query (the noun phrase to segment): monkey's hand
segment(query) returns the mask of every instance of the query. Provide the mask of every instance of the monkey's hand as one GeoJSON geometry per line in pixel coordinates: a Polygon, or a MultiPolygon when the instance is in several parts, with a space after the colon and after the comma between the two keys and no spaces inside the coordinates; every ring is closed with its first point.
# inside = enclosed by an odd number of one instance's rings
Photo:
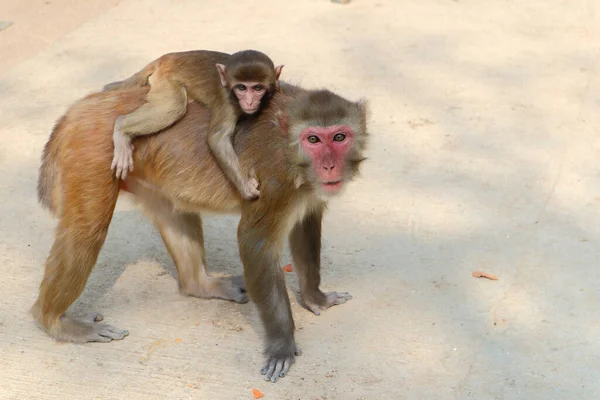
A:
{"type": "Polygon", "coordinates": [[[250,176],[243,182],[243,186],[240,191],[244,199],[249,200],[257,199],[260,195],[260,191],[258,191],[259,183],[253,172],[252,172],[250,176]]]}
{"type": "Polygon", "coordinates": [[[117,178],[125,179],[128,171],[132,173],[134,164],[133,161],[133,151],[134,147],[132,144],[131,138],[120,132],[116,127],[113,133],[114,151],[114,157],[111,165],[111,169],[116,169],[115,174],[117,178]]]}
{"type": "Polygon", "coordinates": [[[306,293],[301,295],[302,301],[306,307],[316,315],[320,315],[321,312],[332,306],[346,303],[347,301],[352,299],[352,296],[346,292],[332,292],[324,293],[319,290],[314,293],[306,293]]]}
{"type": "Polygon", "coordinates": [[[271,355],[268,355],[260,371],[266,381],[276,382],[280,377],[284,377],[295,360],[295,356],[302,356],[302,349],[295,343],[293,351],[286,354],[283,351],[275,352],[271,355]]]}

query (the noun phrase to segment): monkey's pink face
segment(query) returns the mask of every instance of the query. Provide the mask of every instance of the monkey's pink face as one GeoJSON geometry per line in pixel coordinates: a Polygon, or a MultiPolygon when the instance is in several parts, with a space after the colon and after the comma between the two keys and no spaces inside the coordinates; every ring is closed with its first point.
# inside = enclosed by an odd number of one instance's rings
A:
{"type": "Polygon", "coordinates": [[[244,113],[251,115],[258,111],[260,108],[262,99],[266,92],[266,88],[262,83],[256,82],[239,82],[233,86],[234,92],[239,101],[240,106],[244,113]]]}
{"type": "Polygon", "coordinates": [[[354,134],[351,128],[345,124],[325,127],[309,127],[303,130],[300,135],[301,145],[305,152],[312,157],[314,170],[321,185],[321,189],[330,194],[334,194],[343,188],[344,170],[344,162],[348,152],[351,148],[354,140],[354,134]]]}

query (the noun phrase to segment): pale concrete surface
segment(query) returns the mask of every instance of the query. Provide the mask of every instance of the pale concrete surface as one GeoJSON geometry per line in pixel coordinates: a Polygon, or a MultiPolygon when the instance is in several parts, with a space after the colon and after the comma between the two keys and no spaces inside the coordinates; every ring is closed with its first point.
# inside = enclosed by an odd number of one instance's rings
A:
{"type": "MultiPolygon", "coordinates": [[[[251,399],[253,386],[274,399],[600,399],[599,290],[600,192],[598,162],[600,152],[599,7],[597,1],[441,1],[356,0],[344,6],[323,0],[280,1],[190,0],[128,0],[111,8],[0,74],[0,260],[4,274],[0,284],[0,399],[251,399]],[[316,317],[292,302],[303,352],[288,377],[275,384],[264,383],[258,373],[262,333],[254,306],[184,298],[177,293],[173,266],[155,230],[122,198],[98,265],[74,311],[97,310],[111,323],[132,332],[125,340],[108,344],[57,345],[35,326],[27,311],[34,301],[53,236],[54,222],[35,201],[35,186],[40,154],[54,122],[73,101],[113,80],[125,77],[164,52],[197,48],[231,51],[249,47],[260,48],[285,65],[285,79],[308,87],[325,86],[353,100],[365,95],[371,102],[372,143],[362,179],[351,186],[344,197],[332,203],[324,228],[324,289],[349,290],[355,299],[316,317]],[[499,275],[500,281],[479,280],[470,276],[475,269],[499,275]]],[[[236,217],[210,218],[206,225],[209,263],[213,271],[238,274],[241,270],[235,241],[236,217]]],[[[297,288],[296,278],[288,277],[291,295],[297,288]]]]}
{"type": "Polygon", "coordinates": [[[0,20],[6,19],[11,23],[0,36],[0,71],[7,69],[34,55],[68,33],[72,31],[105,10],[118,5],[118,0],[87,0],[83,1],[75,0],[1,0],[0,5],[0,20]]]}

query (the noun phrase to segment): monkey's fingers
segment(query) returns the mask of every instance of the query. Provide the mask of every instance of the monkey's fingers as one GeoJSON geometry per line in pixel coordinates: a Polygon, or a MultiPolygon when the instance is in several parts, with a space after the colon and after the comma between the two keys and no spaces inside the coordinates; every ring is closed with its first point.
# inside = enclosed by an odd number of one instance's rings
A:
{"type": "Polygon", "coordinates": [[[251,199],[255,199],[259,197],[260,197],[260,191],[256,189],[252,189],[249,194],[248,198],[251,199]]]}
{"type": "Polygon", "coordinates": [[[255,178],[250,178],[245,181],[244,186],[241,190],[240,190],[244,199],[248,200],[252,200],[258,198],[260,195],[260,191],[258,190],[259,184],[257,179],[255,178]]]}
{"type": "Polygon", "coordinates": [[[127,168],[125,168],[121,165],[120,164],[117,166],[116,177],[119,179],[125,180],[127,176],[127,168]]]}
{"type": "Polygon", "coordinates": [[[115,141],[114,155],[113,160],[111,165],[111,169],[116,169],[115,176],[116,174],[117,179],[122,179],[124,180],[127,176],[128,171],[133,171],[133,145],[128,141],[124,141],[119,139],[115,141]]]}
{"type": "Polygon", "coordinates": [[[132,172],[134,171],[134,167],[133,154],[134,147],[133,144],[131,144],[129,150],[128,157],[129,171],[132,172]]]}
{"type": "Polygon", "coordinates": [[[279,374],[279,377],[283,377],[286,375],[290,368],[292,363],[289,359],[286,359],[283,365],[283,367],[279,374]]]}
{"type": "Polygon", "coordinates": [[[115,170],[115,175],[117,179],[125,179],[122,175],[123,170],[121,160],[119,156],[120,155],[115,154],[111,165],[111,170],[115,170]]]}
{"type": "Polygon", "coordinates": [[[118,163],[118,159],[116,154],[115,154],[112,161],[111,166],[111,170],[114,170],[118,163]]]}
{"type": "Polygon", "coordinates": [[[117,166],[117,170],[116,174],[117,178],[124,180],[126,179],[128,172],[129,169],[131,168],[132,171],[132,166],[130,167],[126,161],[122,160],[121,160],[117,166]]]}
{"type": "Polygon", "coordinates": [[[275,357],[270,357],[265,363],[260,373],[265,375],[265,381],[270,381],[274,383],[278,380],[279,377],[283,377],[287,372],[293,361],[290,357],[286,357],[282,359],[279,359],[275,357]]]}
{"type": "MultiPolygon", "coordinates": [[[[270,365],[275,361],[271,358],[267,358],[264,363],[260,370],[260,373],[263,375],[267,374],[267,370],[268,372],[270,365]]],[[[274,365],[273,368],[274,370],[274,365]]]]}

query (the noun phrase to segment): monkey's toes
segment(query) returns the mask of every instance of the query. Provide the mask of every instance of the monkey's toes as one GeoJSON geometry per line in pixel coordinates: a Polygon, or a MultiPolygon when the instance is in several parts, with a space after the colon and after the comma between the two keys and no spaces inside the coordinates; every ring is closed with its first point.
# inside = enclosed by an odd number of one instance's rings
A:
{"type": "Polygon", "coordinates": [[[352,299],[352,296],[347,292],[330,292],[322,294],[322,298],[320,301],[314,300],[317,296],[308,296],[305,298],[303,298],[303,302],[306,307],[317,316],[321,314],[321,311],[325,310],[335,305],[343,304],[352,299]]]}
{"type": "Polygon", "coordinates": [[[120,340],[129,335],[129,331],[119,329],[109,325],[97,323],[104,318],[100,313],[93,312],[91,313],[86,313],[80,318],[67,316],[63,315],[55,326],[51,329],[49,333],[58,340],[78,343],[93,342],[109,342],[113,340],[120,340]]]}
{"type": "Polygon", "coordinates": [[[249,298],[244,288],[232,286],[228,291],[228,294],[231,299],[232,300],[238,303],[243,304],[247,303],[249,300],[249,298]]]}
{"type": "Polygon", "coordinates": [[[335,305],[343,304],[352,299],[352,296],[347,292],[328,292],[330,293],[326,293],[326,301],[328,305],[327,307],[329,307],[335,305]]]}
{"type": "Polygon", "coordinates": [[[239,303],[243,304],[248,302],[249,298],[246,292],[246,288],[245,283],[243,276],[235,276],[230,278],[222,278],[221,282],[224,293],[223,298],[239,303]]]}
{"type": "MultiPolygon", "coordinates": [[[[80,321],[87,324],[90,324],[101,321],[104,319],[103,315],[97,312],[76,312],[72,314],[72,319],[80,321]]],[[[65,317],[63,317],[64,321],[65,317]]]]}
{"type": "Polygon", "coordinates": [[[92,342],[109,342],[113,340],[121,340],[130,334],[128,330],[122,330],[112,326],[103,324],[93,324],[94,334],[90,338],[92,342]]]}

